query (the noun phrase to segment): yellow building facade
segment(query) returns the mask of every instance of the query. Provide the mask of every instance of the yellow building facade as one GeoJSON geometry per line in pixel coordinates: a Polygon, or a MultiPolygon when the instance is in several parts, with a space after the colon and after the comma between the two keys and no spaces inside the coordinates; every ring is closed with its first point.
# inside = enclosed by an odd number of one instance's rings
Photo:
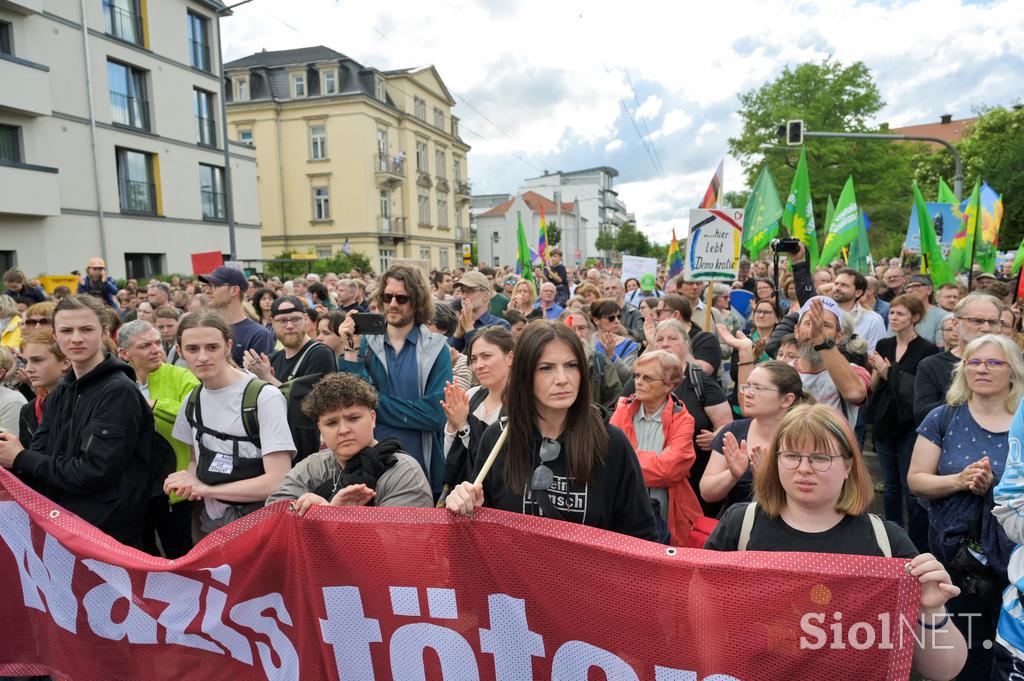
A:
{"type": "Polygon", "coordinates": [[[463,246],[469,244],[469,209],[468,146],[459,136],[458,121],[450,112],[455,102],[434,67],[386,71],[367,67],[323,46],[274,52],[262,52],[225,64],[229,130],[233,139],[252,144],[256,151],[263,258],[272,258],[285,251],[311,253],[322,259],[345,252],[362,253],[381,272],[395,259],[423,260],[434,268],[455,267],[462,263],[463,246]]]}

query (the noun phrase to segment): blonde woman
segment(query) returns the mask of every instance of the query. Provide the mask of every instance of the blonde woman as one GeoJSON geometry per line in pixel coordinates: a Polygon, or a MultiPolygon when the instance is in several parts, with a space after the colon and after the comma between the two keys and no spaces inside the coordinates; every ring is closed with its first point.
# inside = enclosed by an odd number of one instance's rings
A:
{"type": "Polygon", "coordinates": [[[534,306],[537,301],[537,292],[536,288],[532,282],[524,279],[519,281],[514,288],[507,310],[513,310],[525,316],[528,322],[537,319],[543,319],[543,312],[534,306]]]}
{"type": "Polygon", "coordinates": [[[914,670],[930,679],[953,679],[963,667],[968,650],[963,635],[957,630],[945,607],[947,601],[960,593],[941,563],[929,553],[920,554],[901,527],[865,512],[873,496],[872,481],[849,423],[831,408],[821,405],[801,405],[786,413],[770,442],[764,463],[754,478],[756,503],[737,504],[728,509],[706,543],[704,548],[723,551],[748,550],[810,552],[893,557],[907,559],[906,570],[921,583],[918,626],[913,661],[914,670]]]}

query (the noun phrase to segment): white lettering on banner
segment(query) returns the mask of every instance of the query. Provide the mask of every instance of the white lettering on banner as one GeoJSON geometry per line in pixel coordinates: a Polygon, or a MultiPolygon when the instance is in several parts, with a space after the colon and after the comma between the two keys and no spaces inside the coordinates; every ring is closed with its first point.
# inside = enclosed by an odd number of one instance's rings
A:
{"type": "MultiPolygon", "coordinates": [[[[82,602],[91,631],[98,637],[140,645],[154,645],[160,643],[159,628],[164,630],[163,643],[201,650],[219,655],[229,654],[244,664],[254,666],[253,645],[267,680],[295,681],[299,680],[299,658],[296,650],[279,625],[292,626],[292,620],[280,593],[272,593],[235,604],[230,611],[230,622],[260,635],[249,638],[222,621],[228,593],[204,582],[170,572],[147,572],[141,598],[132,592],[132,581],[127,569],[91,559],[84,559],[81,563],[103,581],[83,595],[82,602]],[[122,599],[128,603],[127,613],[120,622],[113,621],[113,610],[122,599]],[[201,631],[207,636],[185,632],[201,613],[201,631]],[[167,604],[155,619],[150,613],[158,610],[142,600],[167,604]]],[[[14,501],[0,501],[0,537],[14,557],[18,567],[25,606],[49,614],[54,623],[73,634],[77,634],[78,601],[72,587],[76,558],[49,533],[44,536],[42,558],[36,554],[31,535],[31,520],[27,512],[14,501]]],[[[231,572],[227,565],[209,570],[213,579],[228,586],[231,572]]]]}
{"type": "MultiPolygon", "coordinates": [[[[345,680],[376,681],[370,644],[384,642],[379,620],[366,616],[359,588],[354,586],[323,587],[322,592],[327,618],[320,620],[323,641],[333,649],[339,679],[345,680]]],[[[391,663],[390,678],[404,681],[425,680],[424,651],[428,648],[434,650],[441,664],[444,681],[476,681],[480,676],[471,644],[458,631],[433,624],[415,623],[402,626],[395,630],[388,643],[391,663]]],[[[495,681],[533,681],[533,657],[546,657],[543,637],[529,629],[524,601],[504,594],[490,594],[488,600],[490,629],[479,629],[481,652],[494,656],[495,681]]],[[[557,650],[552,661],[551,679],[562,681],[587,680],[591,668],[601,669],[608,681],[637,681],[637,671],[614,653],[581,641],[568,641],[557,650]]],[[[698,681],[697,673],[693,671],[655,666],[656,681],[698,681]]],[[[730,675],[715,674],[705,677],[703,681],[741,681],[730,675]]]]}
{"type": "Polygon", "coordinates": [[[76,633],[78,603],[71,586],[75,563],[75,557],[48,533],[45,537],[42,560],[37,556],[32,545],[30,519],[27,512],[14,501],[2,501],[0,505],[0,535],[13,555],[18,568],[25,606],[46,613],[48,606],[50,616],[57,625],[71,633],[76,633]],[[40,591],[46,596],[46,606],[40,597],[40,591]]]}

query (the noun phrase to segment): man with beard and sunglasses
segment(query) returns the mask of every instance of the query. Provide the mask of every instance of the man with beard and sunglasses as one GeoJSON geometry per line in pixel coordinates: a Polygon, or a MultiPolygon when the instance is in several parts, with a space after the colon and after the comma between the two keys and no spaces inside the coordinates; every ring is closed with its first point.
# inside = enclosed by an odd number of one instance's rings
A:
{"type": "Polygon", "coordinates": [[[795,364],[806,392],[815,398],[817,403],[827,405],[845,416],[852,427],[856,423],[859,409],[866,403],[871,376],[864,368],[850,362],[840,349],[840,345],[850,332],[848,323],[841,308],[833,299],[825,296],[815,296],[806,302],[801,308],[796,330],[800,357],[795,364]]]}
{"type": "Polygon", "coordinates": [[[403,449],[423,467],[435,496],[442,490],[445,462],[442,435],[447,418],[441,406],[446,383],[453,381],[451,353],[445,336],[431,332],[427,325],[434,317],[434,305],[426,276],[416,268],[397,264],[384,273],[375,297],[376,307],[386,316],[386,333],[362,337],[355,334],[355,322],[351,313],[338,329],[344,353],[338,365],[341,371],[357,375],[371,383],[380,395],[374,437],[380,441],[390,437],[398,439],[403,449]]]}

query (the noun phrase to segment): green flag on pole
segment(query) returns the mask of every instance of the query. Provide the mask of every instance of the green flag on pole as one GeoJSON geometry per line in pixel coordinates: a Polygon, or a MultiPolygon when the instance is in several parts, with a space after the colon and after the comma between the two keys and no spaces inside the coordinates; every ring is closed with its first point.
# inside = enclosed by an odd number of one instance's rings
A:
{"type": "Polygon", "coordinates": [[[812,270],[817,266],[819,254],[816,229],[813,212],[805,148],[801,147],[801,154],[788,199],[783,213],[782,222],[791,236],[801,241],[806,247],[812,270]]]}
{"type": "Polygon", "coordinates": [[[859,210],[859,215],[858,236],[850,246],[849,253],[848,266],[856,270],[865,274],[872,274],[870,267],[870,247],[867,232],[865,215],[863,210],[859,210]]]}
{"type": "Polygon", "coordinates": [[[952,204],[959,207],[960,202],[956,197],[953,191],[943,179],[939,177],[938,192],[938,196],[937,201],[940,203],[952,204]]]}
{"type": "Polygon", "coordinates": [[[1024,263],[1024,238],[1017,250],[1012,267],[1012,274],[1016,277],[1024,263]]]}
{"type": "Polygon", "coordinates": [[[783,214],[783,209],[774,180],[766,163],[758,176],[745,208],[743,226],[742,245],[754,259],[778,234],[778,223],[783,214]]]}
{"type": "Polygon", "coordinates": [[[825,225],[827,226],[831,224],[835,211],[835,207],[830,193],[827,198],[826,210],[825,219],[825,225]]]}
{"type": "Polygon", "coordinates": [[[974,236],[978,226],[980,212],[980,193],[981,185],[980,177],[975,184],[971,194],[963,210],[962,222],[954,237],[948,261],[949,268],[954,272],[966,271],[973,263],[974,236]]]}
{"type": "Polygon", "coordinates": [[[939,288],[942,284],[954,282],[954,277],[947,263],[943,258],[935,231],[935,227],[923,197],[918,186],[914,182],[914,199],[919,231],[921,252],[927,259],[928,270],[935,288],[939,288]]]}
{"type": "Polygon", "coordinates": [[[521,214],[517,214],[518,223],[517,234],[517,273],[524,279],[533,283],[532,261],[529,246],[522,221],[521,214]]]}
{"type": "Polygon", "coordinates": [[[837,257],[841,251],[855,240],[860,223],[859,213],[856,201],[853,179],[851,175],[846,182],[840,196],[831,221],[827,226],[827,233],[825,243],[821,254],[820,261],[827,264],[837,257]]]}

